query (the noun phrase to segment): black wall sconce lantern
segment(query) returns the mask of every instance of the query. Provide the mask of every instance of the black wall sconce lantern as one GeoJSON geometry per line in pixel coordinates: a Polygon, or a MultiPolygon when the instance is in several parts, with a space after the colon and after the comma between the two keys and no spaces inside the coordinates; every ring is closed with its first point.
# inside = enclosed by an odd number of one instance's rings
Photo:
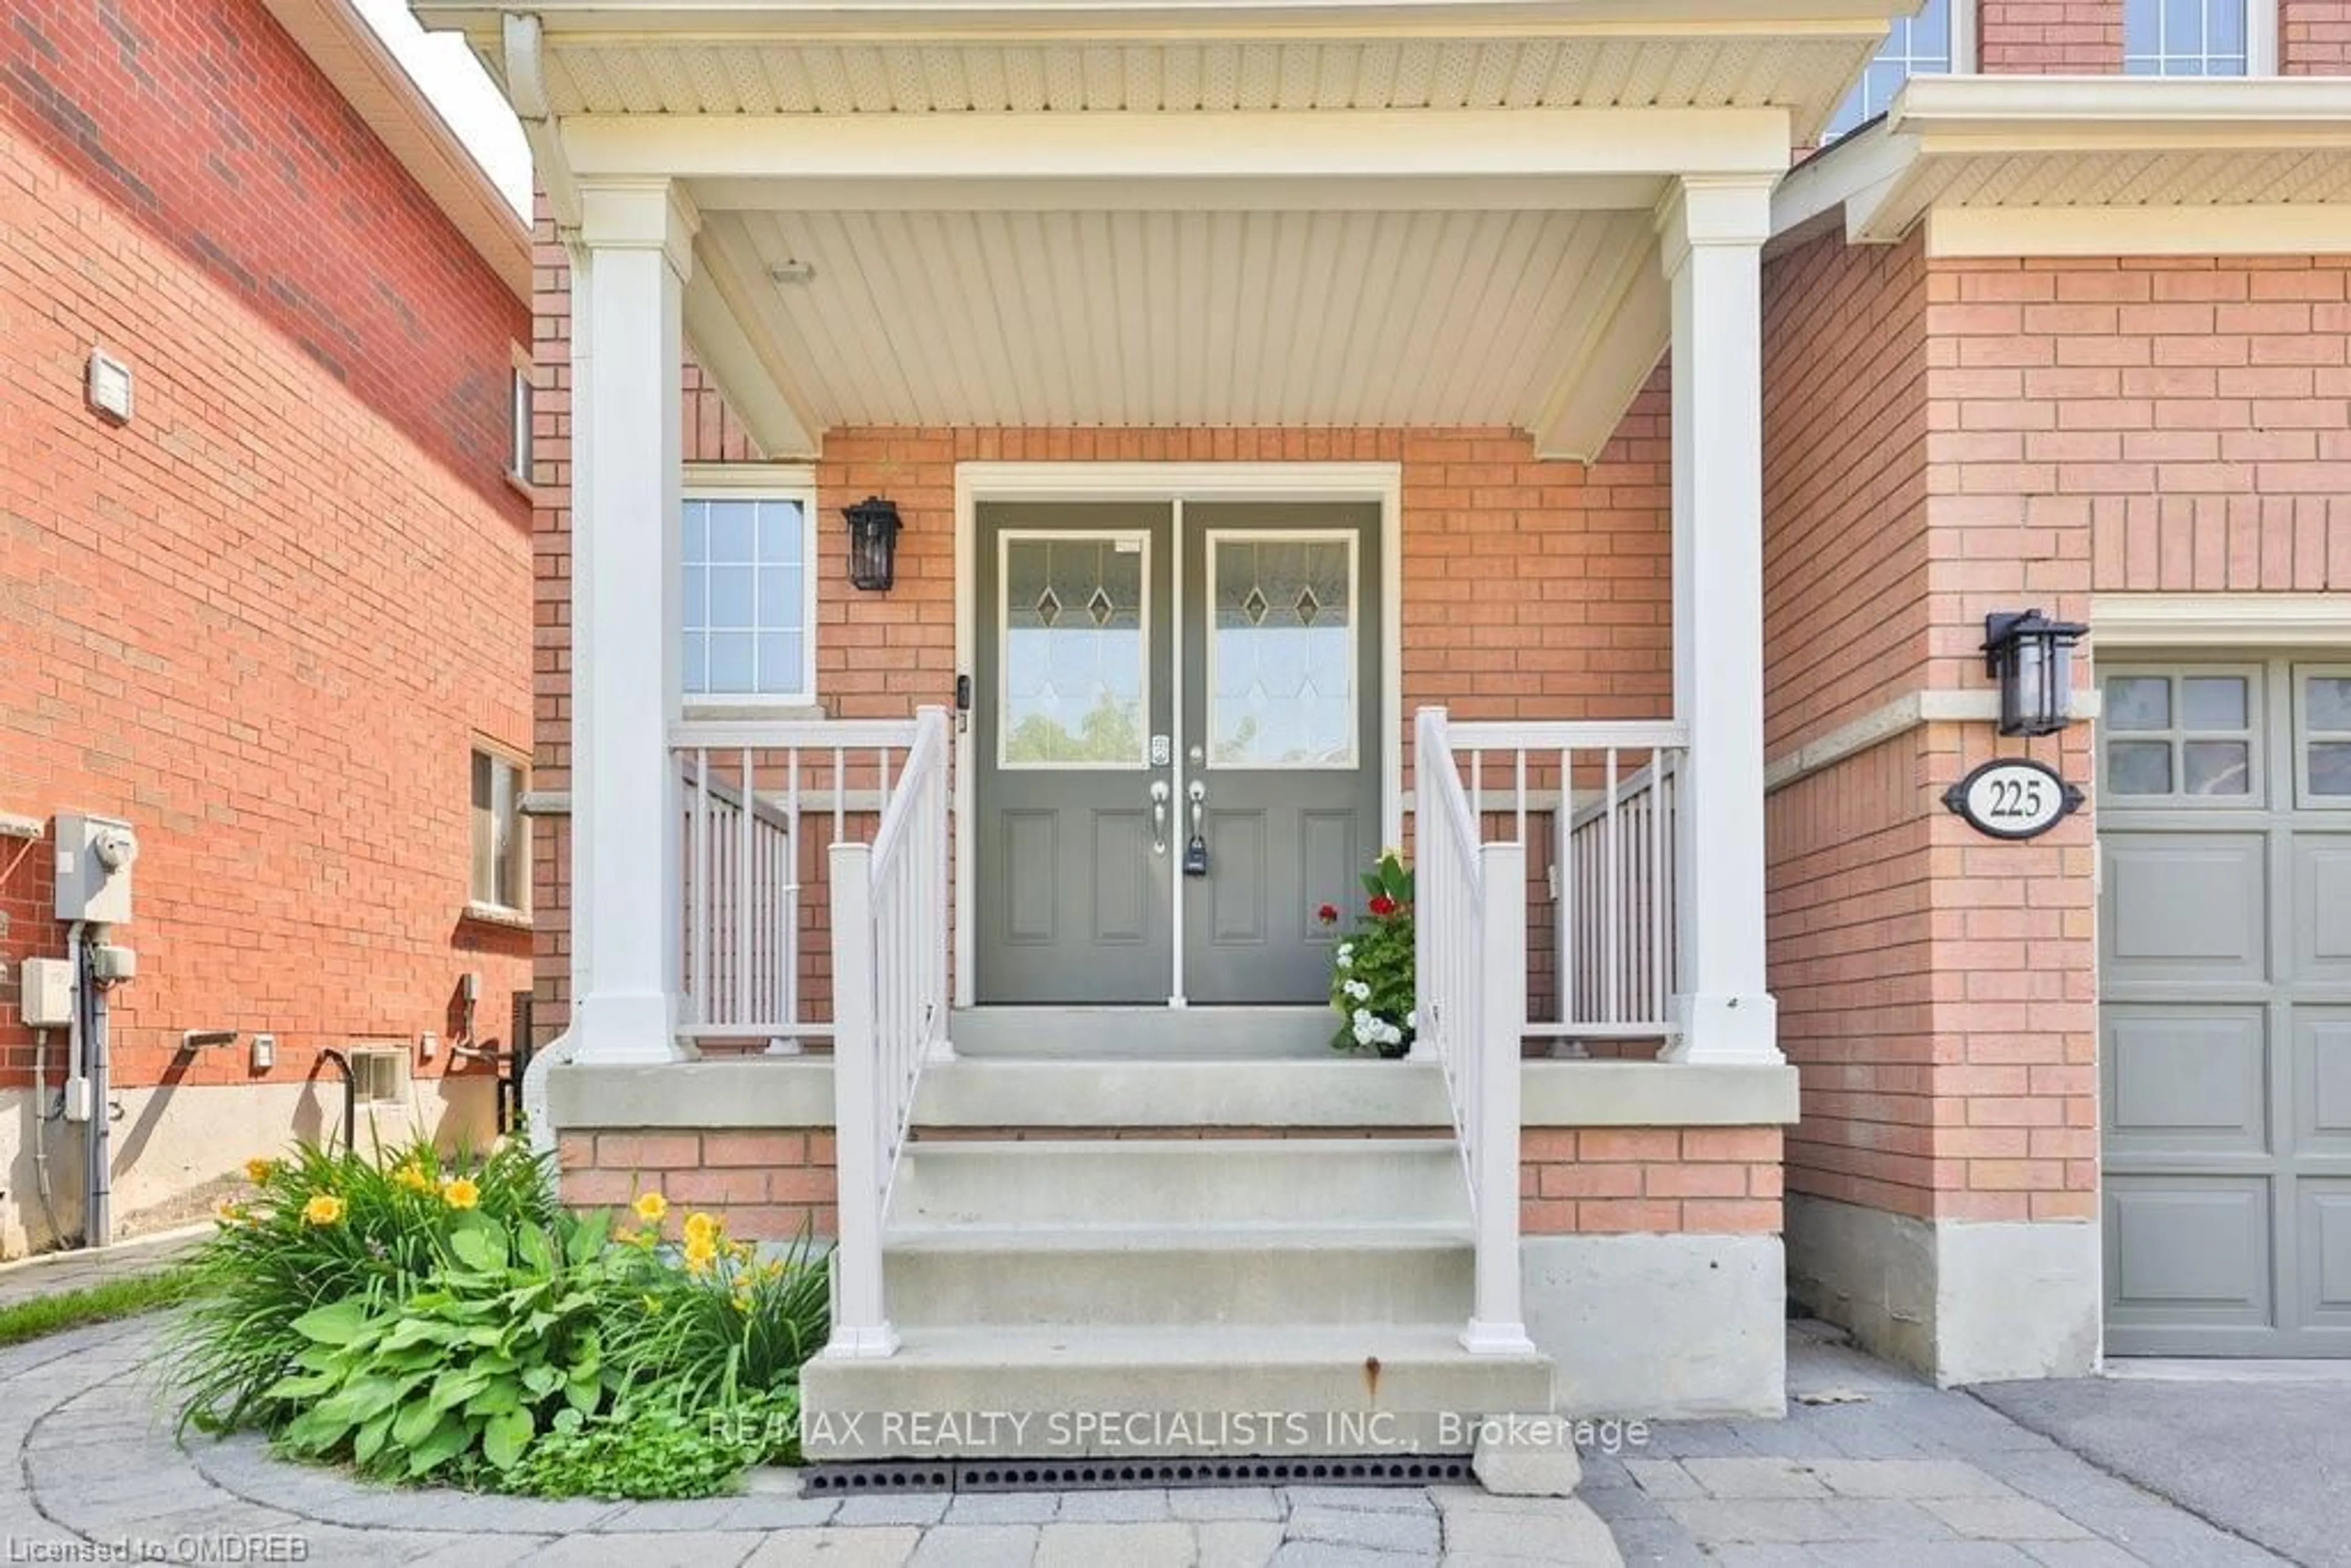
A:
{"type": "Polygon", "coordinates": [[[2085,624],[2051,621],[2037,609],[2022,612],[1988,614],[1984,648],[1988,674],[1999,679],[2001,697],[2000,733],[2004,736],[2032,737],[2059,733],[2072,721],[2072,648],[2090,632],[2085,624]]]}
{"type": "Polygon", "coordinates": [[[903,525],[894,503],[889,499],[871,496],[862,501],[843,509],[850,533],[850,579],[858,590],[887,591],[894,585],[894,543],[903,525]]]}

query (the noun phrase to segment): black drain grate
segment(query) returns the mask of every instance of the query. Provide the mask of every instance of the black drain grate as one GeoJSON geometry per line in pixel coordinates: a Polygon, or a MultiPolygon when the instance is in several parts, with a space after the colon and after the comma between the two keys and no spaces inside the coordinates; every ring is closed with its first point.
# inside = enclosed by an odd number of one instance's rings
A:
{"type": "Polygon", "coordinates": [[[1019,1459],[939,1461],[891,1460],[810,1464],[801,1471],[806,1494],[830,1496],[947,1491],[983,1492],[1299,1485],[1382,1487],[1468,1483],[1474,1479],[1468,1455],[1384,1456],[1291,1456],[1252,1458],[1197,1458],[1019,1459]]]}

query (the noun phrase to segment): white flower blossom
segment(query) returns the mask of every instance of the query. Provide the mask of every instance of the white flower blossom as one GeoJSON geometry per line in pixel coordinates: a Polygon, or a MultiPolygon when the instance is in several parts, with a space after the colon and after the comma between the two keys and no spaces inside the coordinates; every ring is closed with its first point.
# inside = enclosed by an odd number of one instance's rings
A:
{"type": "Polygon", "coordinates": [[[1351,999],[1357,1001],[1367,1000],[1371,994],[1371,988],[1366,984],[1358,980],[1350,979],[1344,982],[1342,988],[1344,995],[1351,999]]]}
{"type": "Polygon", "coordinates": [[[1343,969],[1353,967],[1353,943],[1343,943],[1336,948],[1334,961],[1337,967],[1343,969]]]}
{"type": "Polygon", "coordinates": [[[1418,1028],[1416,1019],[1416,1008],[1406,1012],[1405,1022],[1405,1027],[1416,1032],[1418,1028]]]}

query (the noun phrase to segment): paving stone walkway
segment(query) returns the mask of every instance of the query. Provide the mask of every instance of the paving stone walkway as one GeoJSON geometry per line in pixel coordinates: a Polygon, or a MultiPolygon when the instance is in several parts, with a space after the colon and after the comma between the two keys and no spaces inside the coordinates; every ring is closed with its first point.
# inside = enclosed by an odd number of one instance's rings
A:
{"type": "Polygon", "coordinates": [[[113,1561],[268,1561],[329,1563],[810,1565],[969,1568],[1374,1568],[1681,1563],[1939,1565],[2146,1563],[2210,1568],[2283,1561],[2100,1469],[1965,1395],[1937,1392],[1839,1347],[1800,1341],[1792,1354],[1790,1419],[1661,1425],[1643,1448],[1588,1458],[1581,1500],[1495,1499],[1471,1487],[1382,1490],[1310,1487],[803,1499],[789,1473],[759,1474],[743,1495],[693,1502],[559,1502],[390,1490],[270,1459],[257,1439],[172,1438],[152,1370],[152,1320],[93,1327],[0,1352],[0,1563],[113,1561]]]}
{"type": "Polygon", "coordinates": [[[256,1438],[173,1440],[148,1359],[156,1343],[152,1321],[86,1329],[0,1353],[0,1563],[105,1560],[295,1562],[331,1564],[593,1564],[862,1568],[1388,1568],[1420,1563],[1612,1568],[1622,1560],[1592,1511],[1576,1500],[1499,1499],[1469,1487],[1384,1490],[1306,1487],[804,1499],[788,1472],[762,1473],[745,1495],[691,1502],[548,1501],[373,1488],[331,1472],[274,1462],[256,1438]],[[91,1543],[129,1548],[112,1559],[82,1555],[91,1543]]]}
{"type": "Polygon", "coordinates": [[[1612,1528],[1628,1565],[1736,1564],[1760,1568],[1823,1564],[1874,1568],[2097,1568],[2141,1563],[2165,1568],[2231,1568],[2286,1561],[2093,1464],[1963,1392],[1940,1391],[1836,1343],[1797,1333],[1791,1339],[1787,1419],[1662,1424],[1644,1451],[1587,1460],[1581,1494],[1612,1528]]]}

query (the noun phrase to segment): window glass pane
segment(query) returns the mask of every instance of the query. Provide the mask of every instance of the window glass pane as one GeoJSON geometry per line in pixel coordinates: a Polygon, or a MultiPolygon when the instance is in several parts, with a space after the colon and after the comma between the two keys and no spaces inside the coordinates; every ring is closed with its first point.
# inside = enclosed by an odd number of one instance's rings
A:
{"type": "Polygon", "coordinates": [[[1134,542],[1106,536],[1007,539],[1000,612],[1004,622],[1000,758],[1005,766],[1070,765],[1144,766],[1145,708],[1142,617],[1145,554],[1134,542]]]}
{"type": "Polygon", "coordinates": [[[1351,767],[1356,751],[1351,549],[1344,540],[1222,538],[1215,543],[1209,757],[1214,767],[1351,767]]]}
{"type": "Polygon", "coordinates": [[[472,757],[472,850],[469,897],[475,902],[507,909],[524,908],[528,842],[520,814],[522,771],[517,765],[494,755],[477,751],[472,757]]]}
{"type": "Polygon", "coordinates": [[[1951,70],[1952,34],[1949,0],[1927,0],[1917,16],[1895,20],[1884,45],[1865,70],[1861,80],[1832,116],[1823,133],[1823,142],[1832,141],[1884,113],[1905,80],[1912,75],[1946,74],[1951,70]]]}
{"type": "Polygon", "coordinates": [[[2117,730],[2161,730],[2170,727],[2169,681],[2160,676],[2116,676],[2105,681],[2104,714],[2107,727],[2117,730]]]}
{"type": "Polygon", "coordinates": [[[2182,747],[2182,769],[2186,793],[2201,796],[2244,795],[2250,792],[2249,743],[2241,741],[2189,740],[2182,747]]]}
{"type": "Polygon", "coordinates": [[[2108,744],[2105,782],[2107,789],[2116,795],[2166,795],[2171,793],[2171,749],[2167,742],[2114,741],[2108,744]]]}
{"type": "Polygon", "coordinates": [[[2305,679],[2305,724],[2313,730],[2351,732],[2351,676],[2317,676],[2305,679]]]}
{"type": "Polygon", "coordinates": [[[2314,796],[2351,797],[2351,743],[2334,742],[2313,745],[2309,749],[2308,759],[2309,790],[2314,796]]]}
{"type": "Polygon", "coordinates": [[[692,500],[685,503],[682,609],[684,690],[695,695],[799,695],[812,689],[806,602],[808,510],[801,501],[773,497],[692,500]]]}
{"type": "Polygon", "coordinates": [[[2181,679],[2181,704],[2184,728],[2194,730],[2242,730],[2246,728],[2247,684],[2241,676],[2188,676],[2181,679]]]}

